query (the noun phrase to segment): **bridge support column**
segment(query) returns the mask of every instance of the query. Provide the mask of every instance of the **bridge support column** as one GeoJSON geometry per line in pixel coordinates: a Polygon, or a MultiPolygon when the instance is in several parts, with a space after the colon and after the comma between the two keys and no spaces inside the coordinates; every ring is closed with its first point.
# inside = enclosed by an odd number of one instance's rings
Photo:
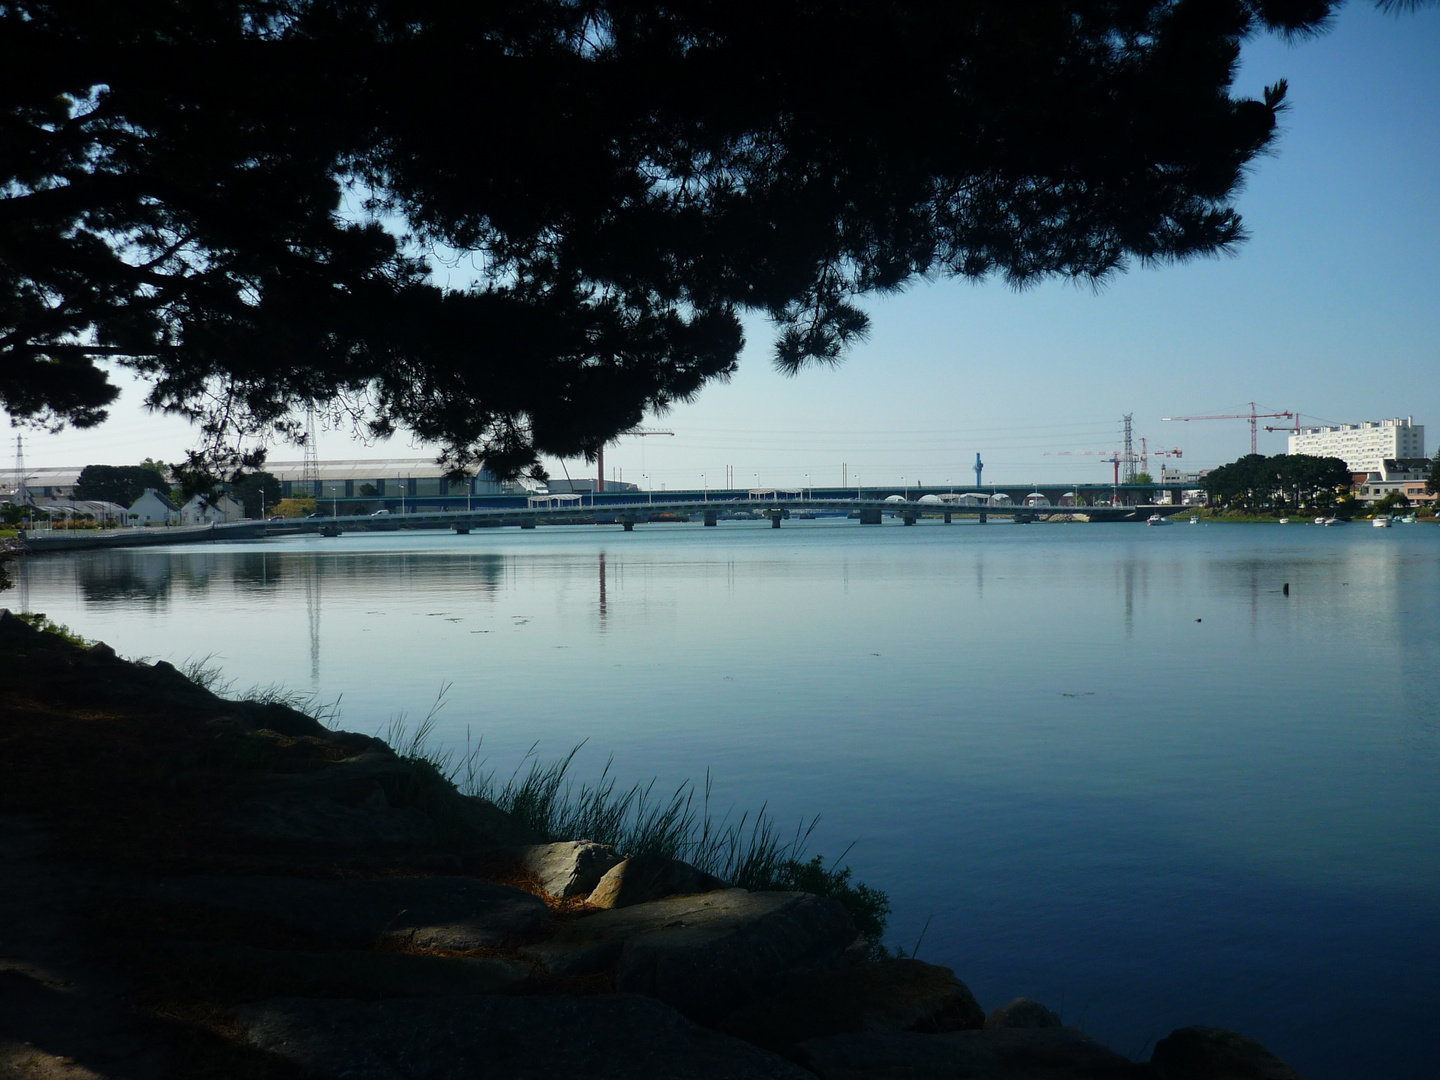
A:
{"type": "Polygon", "coordinates": [[[523,517],[520,522],[520,528],[523,530],[532,530],[536,528],[537,522],[534,517],[523,517]]]}
{"type": "Polygon", "coordinates": [[[718,521],[717,516],[717,512],[712,510],[707,510],[704,514],[704,526],[711,527],[717,526],[718,521]]]}
{"type": "Polygon", "coordinates": [[[949,511],[944,514],[944,524],[948,525],[952,523],[952,515],[949,511]]]}
{"type": "Polygon", "coordinates": [[[622,523],[623,531],[628,532],[633,532],[635,523],[633,519],[625,519],[622,523]]]}
{"type": "Polygon", "coordinates": [[[979,524],[987,524],[987,514],[985,510],[981,510],[979,516],[979,524]]]}
{"type": "Polygon", "coordinates": [[[905,526],[914,526],[916,523],[916,515],[912,513],[908,514],[902,515],[902,521],[905,526]]]}
{"type": "Polygon", "coordinates": [[[321,527],[320,534],[323,537],[339,537],[342,531],[336,526],[331,525],[321,527]]]}
{"type": "Polygon", "coordinates": [[[467,524],[458,524],[453,527],[453,531],[458,535],[468,535],[471,530],[471,526],[467,524]]]}
{"type": "Polygon", "coordinates": [[[882,523],[881,512],[879,508],[862,508],[860,511],[860,523],[863,525],[879,525],[882,523]]]}
{"type": "Polygon", "coordinates": [[[772,529],[777,529],[781,528],[782,515],[782,511],[778,510],[769,511],[772,529]]]}

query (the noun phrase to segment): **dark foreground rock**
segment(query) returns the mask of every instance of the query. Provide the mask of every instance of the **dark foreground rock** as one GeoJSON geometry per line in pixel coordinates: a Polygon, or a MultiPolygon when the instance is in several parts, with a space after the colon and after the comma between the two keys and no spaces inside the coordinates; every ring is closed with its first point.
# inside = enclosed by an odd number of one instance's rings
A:
{"type": "Polygon", "coordinates": [[[851,1034],[812,1040],[801,1045],[799,1060],[824,1080],[998,1080],[1146,1080],[1154,1076],[1149,1065],[1138,1065],[1073,1029],[1001,1029],[931,1035],[903,1032],[851,1034]]]}
{"type": "Polygon", "coordinates": [[[623,994],[586,997],[475,997],[370,1003],[289,998],[271,1000],[240,1009],[235,1016],[248,1044],[289,1061],[306,1076],[352,1080],[475,1080],[484,1076],[512,1080],[551,1080],[570,1076],[593,1080],[814,1080],[810,1075],[786,1061],[740,1041],[699,1027],[657,1001],[623,994]]]}
{"type": "Polygon", "coordinates": [[[483,799],[462,795],[450,785],[436,782],[434,774],[400,758],[384,746],[307,772],[269,776],[269,790],[234,809],[225,820],[231,828],[248,835],[286,841],[359,847],[431,845],[442,840],[459,841],[464,848],[497,848],[535,839],[509,815],[483,799]]]}
{"type": "Polygon", "coordinates": [[[519,890],[466,877],[398,878],[367,880],[331,880],[262,876],[208,877],[173,878],[157,883],[150,892],[156,899],[255,913],[323,938],[363,942],[400,938],[422,947],[464,950],[501,944],[507,939],[532,933],[544,924],[549,914],[543,900],[519,890]]]}
{"type": "Polygon", "coordinates": [[[1150,1058],[1161,1080],[1301,1080],[1297,1073],[1256,1040],[1225,1029],[1202,1027],[1190,1027],[1177,1030],[1158,1042],[1150,1058]]]}
{"type": "Polygon", "coordinates": [[[812,980],[758,1000],[733,1012],[718,1024],[719,1029],[788,1056],[803,1041],[824,1036],[865,1031],[920,1031],[932,1033],[980,1028],[985,1015],[969,989],[949,969],[911,959],[861,962],[851,969],[812,980]]]}
{"type": "Polygon", "coordinates": [[[582,975],[614,967],[616,989],[658,998],[696,1019],[713,1020],[750,1000],[807,977],[843,968],[857,933],[849,916],[836,901],[801,893],[750,893],[739,888],[692,896],[676,897],[600,913],[574,922],[555,937],[525,951],[554,975],[582,975]]]}
{"type": "Polygon", "coordinates": [[[1060,1016],[1041,1003],[1028,998],[1016,998],[1009,1003],[994,1010],[985,1019],[983,1027],[991,1029],[998,1028],[1040,1029],[1060,1028],[1064,1026],[1060,1016]]]}
{"type": "Polygon", "coordinates": [[[588,897],[588,904],[603,909],[623,908],[676,895],[706,893],[725,888],[725,882],[682,861],[655,855],[636,855],[616,864],[604,874],[588,897]]]}
{"type": "Polygon", "coordinates": [[[525,869],[536,876],[547,893],[558,898],[585,896],[593,891],[606,873],[623,860],[613,847],[586,840],[579,840],[526,846],[517,852],[518,860],[525,869]]]}
{"type": "Polygon", "coordinates": [[[495,993],[509,989],[531,976],[531,967],[496,958],[443,957],[421,954],[343,950],[312,952],[271,949],[229,943],[177,942],[168,947],[197,977],[220,978],[249,988],[252,996],[291,995],[339,996],[364,998],[447,997],[495,993]]]}

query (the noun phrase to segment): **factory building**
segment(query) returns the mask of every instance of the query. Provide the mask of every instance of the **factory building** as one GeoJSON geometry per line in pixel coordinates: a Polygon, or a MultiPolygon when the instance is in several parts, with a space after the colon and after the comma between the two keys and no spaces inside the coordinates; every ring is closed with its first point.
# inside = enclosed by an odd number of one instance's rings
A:
{"type": "Polygon", "coordinates": [[[1353,473],[1375,474],[1381,472],[1384,461],[1425,458],[1424,427],[1413,423],[1413,416],[1349,424],[1303,427],[1288,437],[1288,453],[1341,458],[1353,473]]]}

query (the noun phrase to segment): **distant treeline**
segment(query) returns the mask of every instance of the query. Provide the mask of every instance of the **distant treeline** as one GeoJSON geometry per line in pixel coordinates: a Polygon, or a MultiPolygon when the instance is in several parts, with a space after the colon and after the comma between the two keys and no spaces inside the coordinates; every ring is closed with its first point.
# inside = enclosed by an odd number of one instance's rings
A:
{"type": "Polygon", "coordinates": [[[75,498],[110,502],[129,507],[148,489],[156,489],[181,504],[197,493],[211,498],[223,490],[243,505],[246,517],[261,517],[267,506],[273,506],[281,500],[282,485],[274,475],[263,471],[235,474],[228,483],[218,487],[209,481],[197,482],[190,473],[149,458],[139,465],[117,466],[96,464],[88,465],[79,474],[75,489],[75,498]]]}
{"type": "Polygon", "coordinates": [[[1222,506],[1256,509],[1312,506],[1318,508],[1332,507],[1340,497],[1348,497],[1353,475],[1343,459],[1294,454],[1265,455],[1251,454],[1212,470],[1201,481],[1209,500],[1222,506]]]}

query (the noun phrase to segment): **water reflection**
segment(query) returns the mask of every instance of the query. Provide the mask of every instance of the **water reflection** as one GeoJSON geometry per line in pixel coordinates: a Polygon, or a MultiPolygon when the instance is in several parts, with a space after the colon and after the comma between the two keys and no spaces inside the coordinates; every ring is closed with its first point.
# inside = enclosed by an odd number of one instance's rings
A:
{"type": "Polygon", "coordinates": [[[587,738],[632,778],[696,776],[713,767],[738,807],[770,804],[783,821],[823,812],[816,850],[837,851],[854,839],[856,875],[893,889],[896,941],[914,942],[929,912],[955,907],[924,940],[935,961],[957,967],[985,1002],[1055,986],[1125,1004],[1094,1007],[1097,1035],[1130,1048],[1178,1024],[1214,1017],[1294,1054],[1303,1076],[1347,1078],[1347,1027],[1322,1020],[1341,1001],[1389,1054],[1383,1076],[1408,1076],[1400,1050],[1424,1025],[1396,1022],[1393,1002],[1437,1000],[1437,971],[1413,946],[1440,927],[1440,680],[1440,530],[1142,529],[1134,527],[863,529],[787,522],[786,530],[673,528],[626,534],[555,530],[468,538],[403,536],[39,559],[18,565],[23,600],[128,654],[182,659],[215,650],[239,685],[310,682],[327,699],[344,693],[347,723],[373,732],[399,711],[423,707],[443,680],[455,684],[437,739],[473,724],[502,768],[540,739],[546,752],[587,738]],[[1325,942],[1326,977],[1313,977],[1317,942],[1325,942]]]}

